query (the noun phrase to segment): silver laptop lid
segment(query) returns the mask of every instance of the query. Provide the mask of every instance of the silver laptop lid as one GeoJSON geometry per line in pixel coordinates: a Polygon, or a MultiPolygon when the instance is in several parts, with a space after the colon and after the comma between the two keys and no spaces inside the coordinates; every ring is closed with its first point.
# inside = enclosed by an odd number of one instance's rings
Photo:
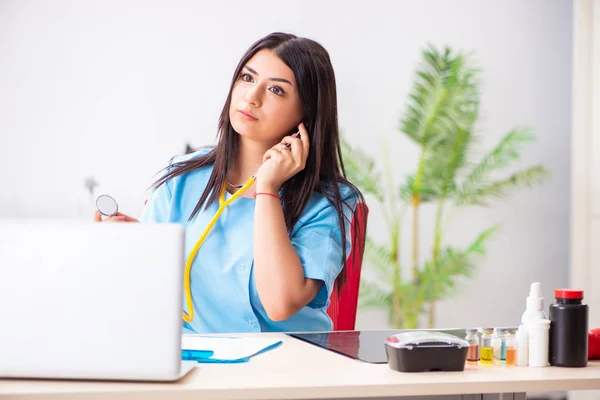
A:
{"type": "Polygon", "coordinates": [[[0,377],[169,380],[178,378],[181,358],[182,290],[184,260],[184,232],[182,226],[163,224],[148,225],[116,223],[0,222],[0,377]]]}

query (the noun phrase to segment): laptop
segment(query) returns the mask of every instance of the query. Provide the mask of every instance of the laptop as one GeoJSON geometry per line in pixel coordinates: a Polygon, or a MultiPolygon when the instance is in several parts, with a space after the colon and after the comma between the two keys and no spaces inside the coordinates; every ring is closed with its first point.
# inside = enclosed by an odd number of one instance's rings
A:
{"type": "Polygon", "coordinates": [[[187,374],[196,364],[191,361],[182,362],[181,342],[184,256],[184,229],[178,224],[143,224],[22,221],[18,222],[0,222],[0,378],[29,378],[158,381],[175,381],[187,374]]]}

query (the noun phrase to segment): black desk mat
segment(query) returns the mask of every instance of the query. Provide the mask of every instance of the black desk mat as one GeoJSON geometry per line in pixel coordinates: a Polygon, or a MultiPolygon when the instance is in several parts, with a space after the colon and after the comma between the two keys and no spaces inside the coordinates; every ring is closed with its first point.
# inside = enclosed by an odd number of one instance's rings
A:
{"type": "MultiPolygon", "coordinates": [[[[341,331],[322,333],[315,333],[311,332],[301,333],[287,333],[290,336],[317,346],[363,362],[381,364],[388,362],[384,343],[386,338],[394,334],[404,331],[405,330],[383,330],[379,331],[341,331]]],[[[435,330],[463,337],[465,334],[465,330],[459,329],[457,330],[435,330]]]]}

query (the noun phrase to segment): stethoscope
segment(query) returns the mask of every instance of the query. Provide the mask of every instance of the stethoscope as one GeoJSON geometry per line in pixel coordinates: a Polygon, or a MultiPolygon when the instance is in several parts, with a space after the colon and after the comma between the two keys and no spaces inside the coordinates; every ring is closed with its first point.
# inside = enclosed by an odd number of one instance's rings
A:
{"type": "MultiPolygon", "coordinates": [[[[225,200],[227,183],[224,184],[219,197],[219,206],[215,214],[203,232],[191,251],[186,262],[184,274],[184,289],[187,308],[190,314],[186,314],[185,309],[182,313],[183,320],[191,324],[194,318],[194,311],[191,290],[191,267],[196,256],[205,239],[210,232],[221,215],[224,209],[244,193],[256,181],[256,177],[252,176],[242,185],[231,185],[238,189],[229,199],[225,200]]],[[[111,217],[117,214],[118,210],[118,205],[115,199],[108,195],[100,195],[96,201],[96,207],[99,213],[106,217],[111,217]]]]}
{"type": "Polygon", "coordinates": [[[227,183],[224,184],[219,197],[219,206],[217,211],[209,223],[196,243],[187,259],[184,274],[184,286],[187,308],[189,311],[189,315],[185,313],[185,309],[182,313],[184,321],[191,323],[194,318],[194,311],[190,284],[191,270],[192,264],[195,257],[202,244],[220,216],[224,209],[248,189],[256,180],[256,176],[251,176],[227,201],[225,198],[227,183]]]}
{"type": "MultiPolygon", "coordinates": [[[[185,309],[182,313],[183,320],[190,323],[194,320],[194,311],[191,290],[191,268],[197,253],[208,235],[225,208],[239,197],[250,187],[254,184],[257,178],[254,175],[241,185],[230,185],[238,190],[228,200],[224,200],[228,183],[225,182],[219,196],[219,206],[215,214],[194,246],[186,262],[184,274],[184,289],[187,308],[190,314],[186,314],[185,309]]],[[[108,195],[100,195],[96,201],[96,208],[101,215],[108,217],[115,216],[118,212],[118,205],[115,199],[108,195]]],[[[291,144],[287,143],[282,147],[289,148],[291,144]]],[[[293,135],[293,137],[299,137],[299,132],[293,135]]]]}

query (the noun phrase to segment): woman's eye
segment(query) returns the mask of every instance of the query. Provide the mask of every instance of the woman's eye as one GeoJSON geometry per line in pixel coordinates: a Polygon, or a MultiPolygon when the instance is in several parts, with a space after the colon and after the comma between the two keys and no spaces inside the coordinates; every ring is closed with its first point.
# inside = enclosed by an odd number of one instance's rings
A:
{"type": "Polygon", "coordinates": [[[281,87],[275,86],[276,87],[272,87],[271,90],[274,94],[278,95],[282,95],[285,94],[285,93],[281,87]]]}
{"type": "Polygon", "coordinates": [[[252,76],[250,74],[244,73],[241,75],[241,79],[246,82],[252,82],[252,76]]]}

